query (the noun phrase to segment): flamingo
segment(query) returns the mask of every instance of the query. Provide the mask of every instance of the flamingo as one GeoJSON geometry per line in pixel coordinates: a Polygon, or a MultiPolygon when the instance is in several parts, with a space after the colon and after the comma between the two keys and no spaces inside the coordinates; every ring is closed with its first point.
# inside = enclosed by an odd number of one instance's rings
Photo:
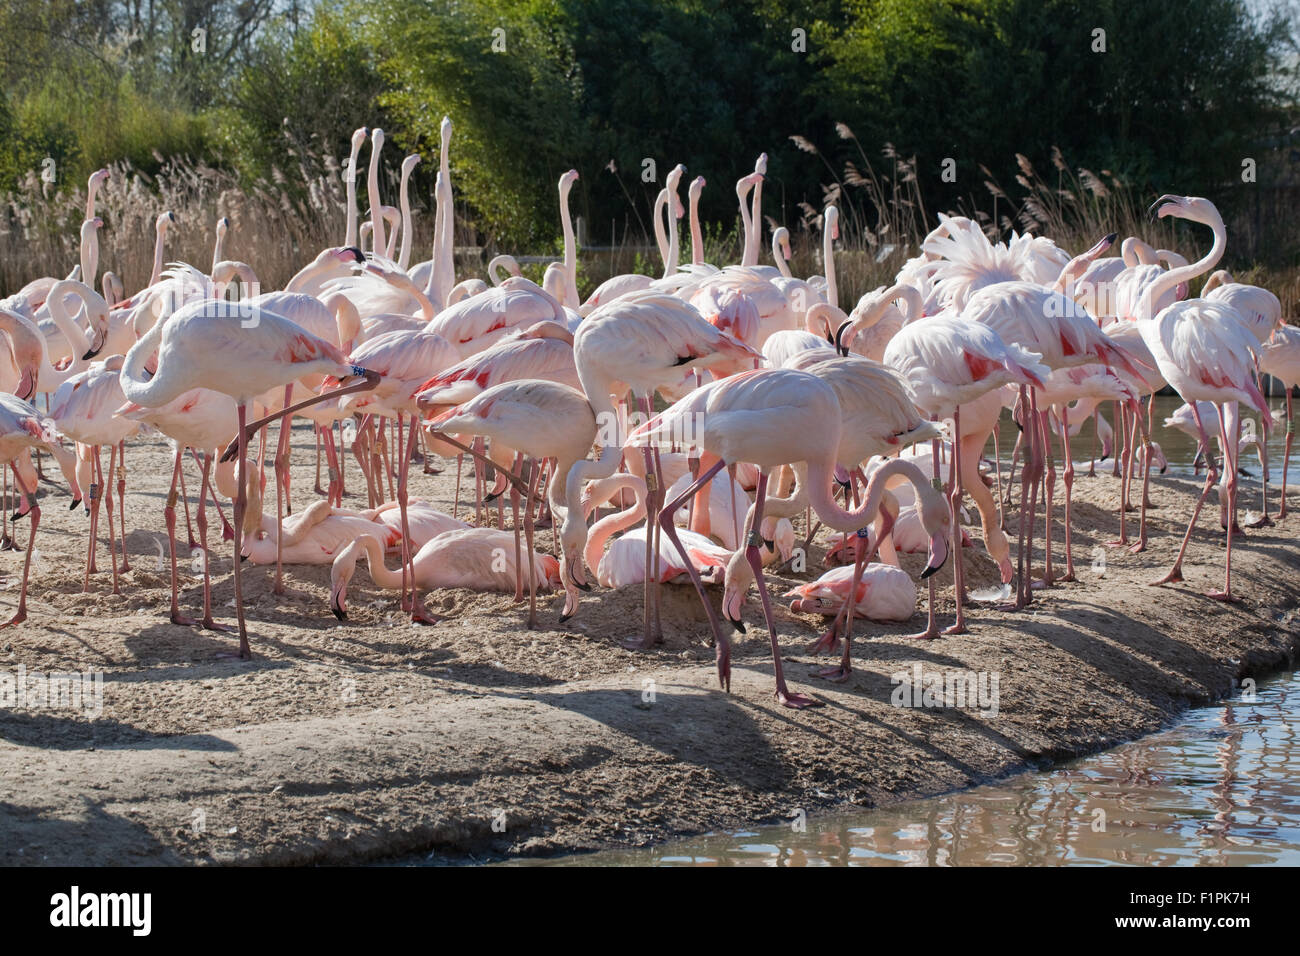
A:
{"type": "MultiPolygon", "coordinates": [[[[292,564],[332,564],[336,556],[361,535],[369,534],[383,541],[386,553],[402,553],[404,533],[396,502],[366,511],[355,511],[333,507],[327,501],[317,501],[283,523],[283,535],[277,538],[275,524],[268,518],[260,518],[261,529],[244,542],[244,556],[256,565],[282,562],[292,564]]],[[[407,512],[407,531],[410,545],[415,550],[443,532],[468,528],[467,524],[441,512],[424,502],[410,501],[407,512]]],[[[258,499],[252,496],[250,509],[258,499]]],[[[251,486],[255,490],[258,484],[252,481],[251,486]]]]}
{"type": "Polygon", "coordinates": [[[855,569],[852,564],[829,569],[816,580],[790,590],[783,596],[796,598],[789,606],[792,611],[803,613],[816,613],[829,616],[842,614],[850,603],[856,616],[880,622],[900,622],[909,620],[916,611],[917,589],[910,576],[900,568],[887,564],[872,562],[864,568],[855,589],[853,583],[855,569]]]}
{"type": "Polygon", "coordinates": [[[13,469],[18,493],[26,501],[28,494],[33,495],[29,513],[31,524],[25,558],[19,602],[15,615],[0,628],[18,625],[27,619],[26,598],[35,538],[40,520],[40,507],[34,496],[35,489],[35,476],[31,474],[25,482],[17,464],[19,456],[37,447],[51,448],[58,438],[43,421],[37,409],[28,402],[8,393],[0,393],[0,465],[8,465],[13,469]]]}
{"type": "Polygon", "coordinates": [[[1269,342],[1262,346],[1260,365],[1261,371],[1273,376],[1282,382],[1286,390],[1286,412],[1287,416],[1286,439],[1284,454],[1281,499],[1278,515],[1283,519],[1286,515],[1287,476],[1295,427],[1292,404],[1292,394],[1296,385],[1300,383],[1300,328],[1286,325],[1278,328],[1269,342]]]}
{"type": "Polygon", "coordinates": [[[726,571],[729,616],[747,587],[749,576],[740,570],[747,564],[757,584],[770,637],[776,682],[776,700],[784,706],[801,709],[817,702],[805,695],[790,692],[785,682],[770,601],[763,580],[760,549],[753,531],[762,523],[769,472],[779,465],[794,464],[814,511],[831,529],[848,533],[864,526],[876,513],[886,480],[899,475],[914,484],[932,546],[924,577],[935,574],[947,556],[946,538],[952,520],[947,505],[914,465],[897,459],[879,469],[867,487],[866,501],[851,512],[838,507],[829,490],[840,440],[841,415],[834,389],[816,376],[793,369],[760,369],[740,373],[702,387],[635,430],[629,437],[629,445],[663,444],[682,434],[695,435],[695,442],[718,459],[683,492],[664,507],[658,521],[680,553],[708,615],[716,644],[719,682],[729,689],[730,650],[713,607],[704,594],[701,582],[677,534],[672,514],[729,461],[752,461],[760,470],[755,502],[749,513],[749,547],[733,556],[726,571]]]}
{"type": "MultiPolygon", "coordinates": [[[[1001,412],[1000,388],[1009,384],[1020,387],[1041,385],[1050,370],[1040,362],[1041,356],[1013,342],[1008,343],[989,326],[959,318],[950,311],[933,317],[915,318],[921,294],[910,286],[898,286],[883,295],[900,295],[907,306],[909,322],[892,338],[884,354],[885,363],[902,373],[911,387],[917,406],[936,419],[953,418],[956,447],[951,466],[956,478],[950,481],[949,492],[954,498],[954,523],[963,493],[969,492],[980,514],[983,539],[987,552],[999,566],[1002,584],[1010,584],[1013,574],[1009,544],[1002,529],[1002,514],[978,473],[978,461],[1001,412]]],[[[962,612],[962,557],[958,549],[954,566],[959,618],[952,627],[959,632],[964,623],[962,612]]],[[[934,637],[939,633],[932,613],[921,637],[934,637]]]]}
{"type": "MultiPolygon", "coordinates": [[[[596,462],[580,462],[568,480],[577,483],[613,475],[622,456],[618,435],[618,417],[610,396],[630,389],[645,418],[651,417],[651,397],[658,388],[669,385],[697,370],[734,371],[752,364],[761,355],[704,320],[695,308],[675,297],[652,291],[630,294],[595,310],[585,318],[574,337],[574,355],[580,382],[595,414],[601,437],[601,449],[596,462]]],[[[649,447],[642,449],[648,485],[648,511],[652,522],[662,502],[662,476],[655,464],[656,456],[649,447]]],[[[656,640],[657,590],[652,573],[646,577],[644,632],[641,646],[648,649],[656,640]]],[[[647,566],[654,568],[654,525],[647,537],[647,566]]]]}
{"type": "MultiPolygon", "coordinates": [[[[78,484],[89,490],[90,537],[83,591],[89,591],[89,575],[94,572],[100,499],[104,498],[109,526],[109,545],[114,594],[119,593],[118,571],[111,490],[105,493],[106,485],[102,469],[100,448],[104,443],[110,446],[108,473],[111,478],[114,473],[117,451],[125,439],[139,433],[139,422],[114,414],[124,401],[120,378],[123,356],[114,355],[64,382],[52,400],[51,417],[60,432],[78,443],[78,484]]],[[[129,570],[126,561],[125,521],[120,527],[124,570],[129,570]]],[[[125,479],[123,475],[119,483],[119,515],[123,504],[125,479]]]]}
{"type": "MultiPolygon", "coordinates": [[[[338,347],[309,333],[289,320],[265,310],[250,318],[240,305],[219,300],[193,303],[173,313],[167,322],[154,325],[131,349],[121,371],[123,393],[129,402],[144,406],[161,406],[194,387],[206,387],[236,399],[238,428],[235,446],[227,448],[223,458],[236,454],[242,464],[247,458],[247,442],[264,424],[319,402],[376,386],[379,375],[349,363],[338,347]],[[313,372],[365,380],[288,407],[250,425],[245,422],[248,403],[269,389],[283,386],[313,372]],[[157,351],[157,370],[152,378],[145,378],[145,364],[157,351]]],[[[234,529],[236,606],[240,636],[239,658],[251,659],[244,614],[239,555],[242,551],[242,529],[247,498],[245,482],[240,480],[235,504],[234,529]]]]}
{"type": "MultiPolygon", "coordinates": [[[[560,579],[566,593],[561,623],[578,611],[578,590],[589,590],[582,568],[581,552],[587,533],[580,497],[579,462],[584,460],[597,436],[598,417],[585,394],[564,384],[541,380],[521,379],[492,386],[475,397],[432,418],[426,425],[436,434],[470,434],[486,437],[539,460],[550,457],[555,463],[548,496],[553,515],[563,515],[559,536],[561,547],[560,579]]],[[[524,530],[530,555],[533,541],[532,498],[537,476],[536,469],[527,487],[524,530]]],[[[536,626],[535,590],[530,586],[529,627],[536,626]]],[[[518,520],[515,524],[515,549],[518,553],[518,520]]]]}
{"type": "MultiPolygon", "coordinates": [[[[646,482],[637,475],[620,474],[604,480],[599,496],[612,495],[624,489],[634,492],[634,503],[625,510],[602,518],[590,528],[584,552],[585,560],[601,586],[614,589],[644,584],[646,577],[645,546],[646,528],[631,529],[646,517],[646,482]],[[606,551],[606,544],[613,535],[622,532],[606,551]]],[[[706,536],[680,528],[678,534],[697,573],[711,579],[722,574],[733,549],[717,545],[706,536]]],[[[661,540],[659,548],[659,582],[666,583],[688,573],[666,541],[661,540]]],[[[584,494],[584,501],[593,506],[599,503],[597,496],[584,494]]]]}
{"type": "MultiPolygon", "coordinates": [[[[1209,270],[1221,258],[1226,244],[1226,231],[1216,207],[1205,198],[1164,195],[1151,207],[1158,218],[1172,216],[1211,226],[1215,238],[1210,251],[1201,260],[1186,267],[1171,269],[1145,287],[1137,309],[1139,329],[1163,376],[1193,410],[1204,447],[1210,447],[1196,402],[1209,401],[1217,406],[1223,435],[1227,517],[1227,538],[1224,589],[1207,595],[1222,601],[1237,600],[1231,590],[1231,557],[1236,518],[1238,402],[1243,402],[1261,413],[1266,436],[1271,421],[1266,401],[1255,382],[1261,343],[1231,304],[1207,298],[1187,299],[1156,310],[1156,303],[1171,289],[1209,270]]],[[[1193,515],[1174,564],[1167,575],[1152,584],[1159,585],[1182,580],[1181,564],[1202,506],[1217,478],[1214,462],[1207,462],[1207,483],[1194,508],[1193,515]]]]}
{"type": "MultiPolygon", "coordinates": [[[[509,591],[514,590],[518,564],[514,559],[510,533],[485,528],[470,528],[442,533],[424,544],[416,554],[413,563],[417,586],[424,589],[462,587],[477,590],[509,591]]],[[[338,619],[347,620],[346,603],[347,588],[358,560],[363,554],[367,559],[372,579],[378,587],[393,589],[403,586],[402,575],[385,567],[383,559],[383,547],[379,539],[369,534],[363,534],[350,544],[335,558],[331,573],[331,608],[338,619]]],[[[530,578],[532,589],[549,590],[560,585],[559,562],[551,555],[529,551],[529,567],[536,569],[530,578]]]]}

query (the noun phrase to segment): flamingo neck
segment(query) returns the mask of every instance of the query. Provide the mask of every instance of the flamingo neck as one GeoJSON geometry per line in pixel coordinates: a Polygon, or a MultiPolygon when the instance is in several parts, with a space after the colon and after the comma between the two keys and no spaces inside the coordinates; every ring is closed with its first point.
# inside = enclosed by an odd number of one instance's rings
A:
{"type": "Polygon", "coordinates": [[[633,489],[635,498],[634,503],[622,511],[598,520],[589,531],[584,556],[587,566],[593,570],[598,568],[605,549],[605,544],[611,536],[633,526],[646,516],[646,506],[645,502],[646,486],[644,480],[632,475],[616,477],[611,483],[610,496],[625,488],[633,489]]]}
{"type": "Polygon", "coordinates": [[[399,197],[399,204],[401,212],[401,242],[398,263],[403,270],[408,268],[413,241],[412,230],[412,215],[409,196],[409,178],[413,166],[408,165],[404,170],[400,186],[399,197]]]}
{"type": "Polygon", "coordinates": [[[698,214],[699,191],[690,194],[689,205],[689,221],[692,251],[692,264],[699,266],[704,264],[702,232],[698,214]]]}
{"type": "Polygon", "coordinates": [[[162,274],[164,259],[164,249],[165,229],[160,228],[156,230],[156,238],[153,262],[151,274],[148,285],[152,285],[156,283],[160,280],[162,274]]]}
{"type": "Polygon", "coordinates": [[[763,181],[761,177],[754,186],[751,198],[752,208],[749,226],[750,234],[747,238],[746,247],[753,260],[744,262],[744,265],[753,266],[758,264],[759,251],[761,243],[762,223],[761,196],[763,181]]]}
{"type": "Polygon", "coordinates": [[[383,211],[380,200],[378,180],[379,164],[379,155],[382,148],[382,138],[377,141],[372,137],[372,147],[368,171],[368,181],[367,185],[372,227],[372,249],[377,251],[386,247],[383,211]]]}
{"type": "Polygon", "coordinates": [[[751,266],[757,263],[758,257],[757,250],[753,248],[755,240],[752,234],[750,210],[746,202],[748,191],[752,186],[743,182],[738,190],[739,206],[742,223],[742,232],[744,240],[741,263],[742,266],[751,266]]]}
{"type": "Polygon", "coordinates": [[[823,254],[826,284],[826,293],[827,301],[838,308],[838,294],[835,270],[832,229],[828,227],[824,229],[823,240],[823,254]]]}
{"type": "MultiPolygon", "coordinates": [[[[833,530],[846,533],[857,531],[873,519],[879,507],[887,484],[891,478],[900,477],[912,484],[917,494],[918,510],[924,511],[932,489],[921,470],[913,463],[900,459],[891,459],[873,473],[867,485],[864,501],[856,510],[845,510],[834,499],[830,492],[833,464],[829,459],[832,450],[826,460],[806,462],[808,501],[823,523],[833,530]]],[[[804,477],[795,467],[802,483],[804,477]]]]}
{"type": "Polygon", "coordinates": [[[359,150],[359,143],[354,143],[350,153],[349,162],[345,179],[346,203],[346,219],[344,247],[356,247],[358,240],[358,212],[356,200],[356,169],[359,150]]]}
{"type": "Polygon", "coordinates": [[[772,243],[772,253],[773,259],[780,274],[786,278],[792,278],[792,273],[782,251],[780,243],[780,237],[778,233],[774,233],[772,243]]]}
{"type": "Polygon", "coordinates": [[[560,207],[564,246],[564,263],[565,283],[563,303],[574,310],[580,305],[576,285],[576,241],[571,219],[569,204],[569,187],[565,187],[560,190],[560,207]]]}
{"type": "Polygon", "coordinates": [[[656,198],[653,213],[653,227],[656,241],[662,261],[666,272],[668,268],[669,253],[667,233],[663,220],[663,209],[669,202],[667,189],[662,189],[656,198]]]}
{"type": "Polygon", "coordinates": [[[1154,303],[1167,292],[1172,290],[1182,283],[1187,282],[1209,271],[1222,257],[1226,248],[1226,229],[1221,217],[1215,213],[1208,224],[1212,229],[1214,238],[1212,246],[1204,257],[1189,265],[1168,270],[1147,285],[1141,296],[1136,313],[1139,319],[1149,319],[1154,317],[1154,303]]]}

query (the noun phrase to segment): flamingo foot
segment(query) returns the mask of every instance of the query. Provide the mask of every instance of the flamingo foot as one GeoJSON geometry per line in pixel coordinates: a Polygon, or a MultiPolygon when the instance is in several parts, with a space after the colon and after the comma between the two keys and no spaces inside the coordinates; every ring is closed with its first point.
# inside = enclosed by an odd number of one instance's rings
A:
{"type": "Polygon", "coordinates": [[[806,653],[816,656],[822,653],[834,653],[838,648],[839,643],[838,628],[834,625],[819,638],[807,647],[806,653]]]}
{"type": "Polygon", "coordinates": [[[415,624],[428,626],[435,625],[445,619],[443,616],[432,614],[422,607],[419,607],[411,613],[411,623],[415,624]]]}
{"type": "Polygon", "coordinates": [[[1233,594],[1229,591],[1213,591],[1211,592],[1206,592],[1206,596],[1215,600],[1227,603],[1241,603],[1242,598],[1233,594]]]}
{"type": "Polygon", "coordinates": [[[25,610],[21,610],[11,619],[3,624],[0,624],[0,630],[11,626],[15,626],[21,624],[28,618],[25,610]]]}
{"type": "Polygon", "coordinates": [[[957,635],[970,633],[964,621],[960,622],[956,622],[941,631],[942,635],[957,635]]]}
{"type": "Polygon", "coordinates": [[[1064,575],[1057,579],[1058,583],[1077,582],[1077,576],[1073,570],[1069,570],[1064,575]]]}
{"type": "Polygon", "coordinates": [[[940,633],[937,626],[929,627],[924,631],[919,633],[904,636],[908,639],[919,640],[930,640],[938,637],[940,633]]]}
{"type": "Polygon", "coordinates": [[[1126,535],[1119,538],[1104,543],[1107,548],[1117,548],[1130,546],[1130,541],[1126,535]]]}
{"type": "Polygon", "coordinates": [[[197,625],[199,623],[196,619],[190,618],[182,614],[178,611],[173,611],[170,616],[171,622],[176,625],[188,627],[197,625]]]}
{"type": "Polygon", "coordinates": [[[792,693],[787,690],[778,689],[775,693],[775,698],[782,706],[799,710],[812,707],[823,706],[821,702],[807,695],[796,693],[792,693]]]}
{"type": "Polygon", "coordinates": [[[234,630],[231,626],[222,624],[217,622],[210,617],[205,617],[201,622],[200,626],[204,629],[221,632],[230,632],[234,630]]]}
{"type": "Polygon", "coordinates": [[[834,683],[842,684],[847,682],[851,674],[851,668],[847,669],[841,665],[837,665],[830,667],[820,669],[812,673],[811,676],[834,683]]]}
{"type": "Polygon", "coordinates": [[[1147,541],[1145,537],[1141,537],[1138,542],[1133,545],[1128,549],[1130,554],[1138,554],[1144,552],[1147,546],[1147,541]]]}
{"type": "Polygon", "coordinates": [[[1180,567],[1176,565],[1162,578],[1152,582],[1150,586],[1160,586],[1166,584],[1183,582],[1184,579],[1180,567]]]}

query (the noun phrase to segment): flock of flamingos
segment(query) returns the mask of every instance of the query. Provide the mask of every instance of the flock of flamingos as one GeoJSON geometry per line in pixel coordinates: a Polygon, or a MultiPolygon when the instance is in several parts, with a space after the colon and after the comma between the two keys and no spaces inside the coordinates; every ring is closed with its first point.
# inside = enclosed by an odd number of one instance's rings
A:
{"type": "Polygon", "coordinates": [[[684,573],[696,587],[710,620],[720,682],[729,689],[729,643],[704,583],[723,584],[721,611],[738,630],[749,585],[756,584],[771,639],[778,702],[796,708],[816,702],[786,687],[763,567],[792,553],[794,516],[814,514],[843,564],[791,592],[795,608],[833,618],[814,650],[843,653],[820,677],[847,680],[853,618],[906,620],[915,610],[916,586],[899,566],[898,552],[926,551],[931,605],[924,638],[937,635],[932,574],[953,554],[957,634],[966,627],[959,513],[966,494],[978,509],[984,546],[999,568],[1008,609],[1033,602],[1032,556],[1042,502],[1046,582],[1072,578],[1070,437],[1091,417],[1121,470],[1120,540],[1135,552],[1147,546],[1146,485],[1158,461],[1149,397],[1168,385],[1188,404],[1169,421],[1200,439],[1207,476],[1171,570],[1157,584],[1175,581],[1201,508],[1216,487],[1227,544],[1223,588],[1210,596],[1232,601],[1231,563],[1244,406],[1272,425],[1259,376],[1269,372],[1288,386],[1287,458],[1291,455],[1290,390],[1300,379],[1300,330],[1283,324],[1277,297],[1214,269],[1227,247],[1223,219],[1207,198],[1162,195],[1151,212],[1201,223],[1214,234],[1211,249],[1195,263],[1130,236],[1108,257],[1114,234],[1076,255],[1029,233],[993,244],[971,219],[945,216],[890,286],[865,295],[845,314],[833,269],[838,210],[823,211],[824,276],[792,277],[787,230],[774,230],[770,265],[761,265],[764,157],[736,185],[745,238],[741,262],[721,267],[704,262],[697,208],[703,177],[688,184],[690,264],[679,264],[680,165],[667,178],[653,220],[665,267],[662,276],[615,275],[580,302],[568,198],[576,171],[558,180],[565,255],[535,285],[507,255],[492,261],[489,283],[455,277],[449,121],[443,120],[433,257],[413,266],[408,177],[419,156],[402,164],[400,209],[381,204],[381,129],[353,134],[349,172],[369,138],[369,220],[359,225],[355,173],[347,178],[346,234],[276,291],[257,294],[254,270],[222,255],[229,222],[219,221],[211,270],[163,260],[169,212],[158,217],[153,275],[129,297],[110,272],[98,292],[96,193],[108,170],[90,176],[79,264],[69,279],[39,278],[0,303],[0,459],[14,473],[16,512],[31,522],[15,624],[24,622],[32,552],[41,513],[35,494],[42,452],[52,457],[91,517],[85,584],[95,570],[100,506],[106,511],[114,588],[127,564],[124,508],[126,443],[151,428],[175,444],[172,484],[164,513],[172,552],[172,621],[220,629],[212,617],[206,518],[210,500],[234,546],[233,570],[240,657],[250,657],[241,586],[242,560],[282,564],[333,563],[331,609],[344,618],[348,583],[363,555],[376,585],[400,590],[403,610],[428,623],[420,590],[453,586],[529,593],[532,626],[538,589],[563,588],[565,621],[593,587],[644,586],[643,648],[659,638],[659,585],[684,573]],[[190,521],[183,466],[187,452],[200,468],[196,515],[204,556],[203,619],[193,622],[179,610],[175,549],[178,499],[190,521]],[[289,516],[289,425],[295,415],[315,424],[318,495],[307,509],[289,516]],[[456,462],[456,511],[450,516],[407,494],[412,464],[430,471],[437,455],[456,462]],[[1018,425],[1019,507],[1010,521],[1012,476],[983,456],[1005,407],[1018,425]],[[1064,475],[1064,573],[1053,553],[1054,435],[1061,441],[1064,475]],[[344,449],[350,445],[366,485],[368,510],[343,509],[344,449]],[[473,463],[474,526],[458,518],[462,463],[473,463]],[[275,519],[261,514],[268,444],[274,439],[275,519]],[[558,558],[533,550],[536,527],[553,526],[558,558]],[[514,532],[502,530],[505,498],[515,511],[514,532]],[[1198,298],[1188,285],[1209,273],[1198,298]],[[322,446],[329,480],[319,482],[322,446]]]}

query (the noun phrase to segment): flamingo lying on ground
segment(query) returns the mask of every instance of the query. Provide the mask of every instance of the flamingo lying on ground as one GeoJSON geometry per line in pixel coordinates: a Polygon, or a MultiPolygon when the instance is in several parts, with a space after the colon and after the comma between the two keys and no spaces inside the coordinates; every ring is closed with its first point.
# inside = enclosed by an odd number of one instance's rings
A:
{"type": "MultiPolygon", "coordinates": [[[[412,562],[418,589],[463,588],[509,592],[515,589],[516,573],[521,566],[514,559],[513,539],[510,533],[487,528],[468,528],[438,535],[420,548],[412,562]]],[[[336,617],[345,621],[347,588],[358,559],[365,554],[372,578],[378,587],[394,589],[404,586],[401,573],[386,568],[383,561],[383,546],[375,536],[364,534],[349,545],[335,558],[331,573],[331,607],[336,617]]],[[[534,570],[530,587],[546,591],[560,586],[559,561],[550,555],[530,551],[527,562],[534,570]]]]}

